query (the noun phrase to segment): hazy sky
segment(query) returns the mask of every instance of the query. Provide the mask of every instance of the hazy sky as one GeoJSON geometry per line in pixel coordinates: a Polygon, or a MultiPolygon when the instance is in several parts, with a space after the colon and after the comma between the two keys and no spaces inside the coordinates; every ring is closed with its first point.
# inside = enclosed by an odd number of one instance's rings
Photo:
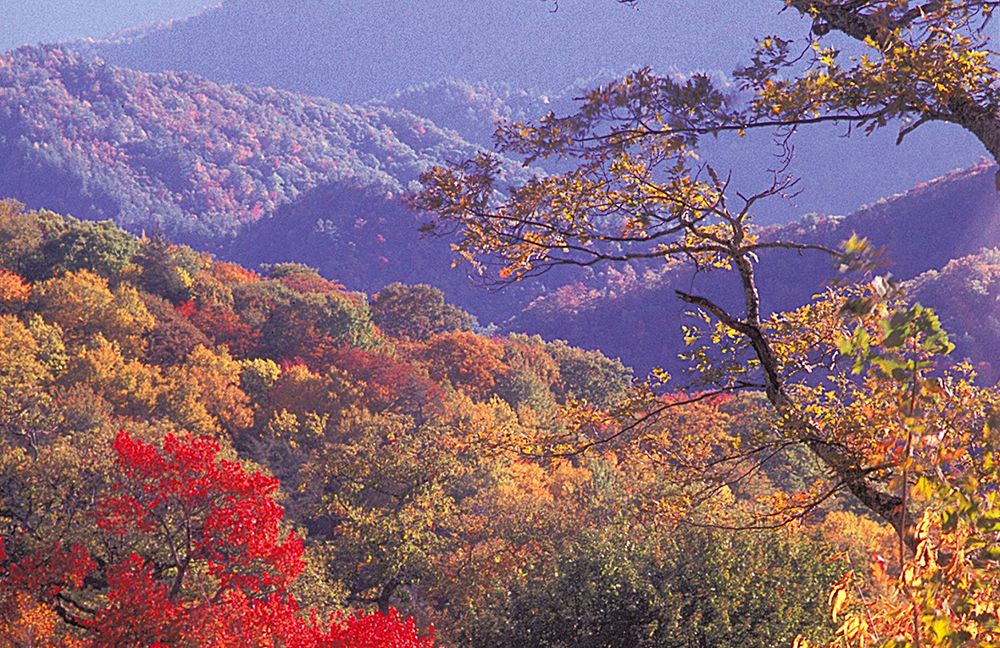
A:
{"type": "MultiPolygon", "coordinates": [[[[762,24],[774,24],[780,3],[775,0],[755,0],[751,3],[728,0],[643,0],[639,13],[615,6],[614,0],[560,0],[558,15],[545,17],[546,11],[554,5],[551,0],[539,0],[527,3],[510,0],[471,0],[518,9],[510,13],[523,14],[542,24],[555,23],[559,29],[588,22],[585,17],[600,14],[609,32],[635,31],[637,39],[648,39],[651,24],[663,24],[664,19],[671,24],[673,37],[668,39],[661,33],[653,37],[654,44],[636,43],[639,51],[665,47],[673,50],[674,58],[685,59],[684,53],[707,67],[729,67],[729,56],[721,56],[708,44],[729,41],[722,49],[727,55],[737,41],[741,52],[748,51],[762,24]]],[[[121,29],[188,16],[205,7],[219,4],[221,0],[0,0],[0,52],[27,43],[62,41],[82,37],[102,37],[121,29]]],[[[455,12],[461,16],[462,0],[439,0],[444,4],[454,2],[455,12]]],[[[408,0],[392,0],[404,13],[411,4],[408,0]]],[[[354,11],[365,12],[369,2],[352,5],[354,11]]],[[[692,61],[676,60],[679,67],[687,67],[692,61]]],[[[301,0],[287,0],[289,8],[301,0]]]]}
{"type": "Polygon", "coordinates": [[[0,52],[23,44],[67,40],[79,37],[100,37],[114,31],[151,22],[182,17],[195,12],[204,6],[216,4],[218,0],[0,0],[0,52]]]}

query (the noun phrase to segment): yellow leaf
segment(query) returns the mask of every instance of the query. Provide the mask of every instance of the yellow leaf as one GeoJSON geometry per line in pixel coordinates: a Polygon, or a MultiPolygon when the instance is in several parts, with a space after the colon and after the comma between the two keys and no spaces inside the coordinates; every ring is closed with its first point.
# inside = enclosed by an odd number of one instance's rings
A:
{"type": "Polygon", "coordinates": [[[847,596],[846,590],[838,587],[832,591],[830,595],[831,615],[832,621],[836,622],[840,611],[845,603],[847,596]]]}

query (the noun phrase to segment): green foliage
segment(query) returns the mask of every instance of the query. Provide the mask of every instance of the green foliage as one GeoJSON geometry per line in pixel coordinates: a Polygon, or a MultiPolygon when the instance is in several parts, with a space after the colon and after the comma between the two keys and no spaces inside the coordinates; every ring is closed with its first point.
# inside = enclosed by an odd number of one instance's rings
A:
{"type": "Polygon", "coordinates": [[[276,383],[281,374],[281,370],[273,360],[267,359],[255,358],[241,361],[240,383],[242,390],[255,400],[261,400],[276,383]]]}
{"type": "Polygon", "coordinates": [[[843,339],[839,345],[841,352],[854,358],[854,373],[860,373],[869,364],[876,366],[882,373],[904,384],[912,377],[936,365],[936,357],[948,355],[954,348],[934,311],[919,304],[914,304],[906,308],[892,311],[880,319],[881,337],[874,346],[870,333],[862,325],[856,328],[852,337],[843,339]]]}
{"type": "Polygon", "coordinates": [[[475,318],[464,311],[450,304],[445,303],[443,294],[440,290],[423,284],[412,286],[395,283],[384,288],[372,297],[371,306],[373,321],[386,334],[394,338],[417,341],[423,341],[438,333],[472,330],[476,323],[475,318]]]}
{"type": "Polygon", "coordinates": [[[548,353],[542,338],[513,334],[504,341],[503,363],[509,368],[497,382],[495,393],[515,408],[528,407],[537,412],[549,412],[555,407],[556,399],[553,389],[559,378],[559,367],[555,359],[548,353]]]}
{"type": "Polygon", "coordinates": [[[627,397],[633,382],[632,370],[622,364],[620,360],[607,358],[599,351],[586,351],[572,347],[562,341],[557,341],[547,344],[546,349],[558,363],[560,379],[557,388],[557,393],[565,399],[585,400],[599,408],[614,407],[627,397]]]}
{"type": "Polygon", "coordinates": [[[600,532],[586,532],[555,562],[546,578],[512,594],[500,617],[483,614],[472,626],[471,646],[523,647],[528,648],[586,646],[627,648],[790,645],[797,634],[807,632],[817,639],[831,637],[832,627],[821,612],[826,590],[840,574],[839,567],[825,561],[815,545],[771,533],[735,535],[700,529],[680,529],[666,536],[623,522],[600,532]]]}
{"type": "Polygon", "coordinates": [[[331,561],[327,569],[345,584],[355,600],[367,600],[385,609],[397,589],[433,577],[433,563],[447,543],[447,538],[436,530],[437,524],[445,525],[454,512],[454,495],[447,486],[461,474],[461,463],[435,426],[418,426],[409,417],[360,414],[345,420],[337,429],[327,431],[326,441],[306,470],[313,488],[320,490],[319,509],[315,514],[318,523],[329,517],[338,521],[334,532],[320,536],[330,538],[331,561]]]}
{"type": "Polygon", "coordinates": [[[43,220],[39,214],[27,214],[23,211],[24,205],[9,199],[0,201],[0,265],[18,273],[22,272],[27,264],[27,256],[36,250],[43,240],[44,235],[43,220]]]}
{"type": "Polygon", "coordinates": [[[95,223],[62,216],[51,212],[25,212],[21,204],[9,200],[3,202],[0,212],[0,264],[32,280],[43,280],[69,272],[87,270],[108,278],[116,275],[126,267],[138,249],[138,243],[135,238],[109,221],[95,223]]]}
{"type": "Polygon", "coordinates": [[[274,279],[279,279],[299,274],[318,275],[318,270],[307,265],[298,263],[287,262],[285,263],[270,264],[262,266],[265,276],[274,279]]]}
{"type": "Polygon", "coordinates": [[[148,292],[174,303],[191,299],[192,278],[198,269],[185,266],[184,260],[190,260],[191,254],[184,254],[182,249],[171,245],[162,232],[157,232],[151,237],[142,239],[136,258],[136,263],[139,269],[138,283],[148,292]]]}
{"type": "Polygon", "coordinates": [[[46,241],[25,264],[25,276],[34,279],[43,279],[72,271],[88,270],[105,277],[113,277],[125,268],[140,247],[134,236],[118,228],[112,221],[96,223],[67,218],[58,218],[53,215],[52,222],[46,229],[46,241]]]}

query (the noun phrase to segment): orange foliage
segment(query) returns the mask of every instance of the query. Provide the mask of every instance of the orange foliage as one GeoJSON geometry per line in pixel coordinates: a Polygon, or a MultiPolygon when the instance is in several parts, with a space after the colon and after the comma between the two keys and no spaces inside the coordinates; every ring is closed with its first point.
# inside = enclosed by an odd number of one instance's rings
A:
{"type": "Polygon", "coordinates": [[[8,311],[19,306],[29,299],[31,292],[30,285],[25,282],[21,276],[0,267],[0,310],[8,311]]]}
{"type": "Polygon", "coordinates": [[[418,348],[415,352],[416,357],[425,363],[429,376],[434,380],[439,382],[447,380],[457,389],[477,398],[484,398],[492,392],[498,377],[506,373],[509,368],[502,360],[504,350],[498,343],[470,332],[456,331],[438,335],[430,339],[422,349],[418,348]]]}
{"type": "Polygon", "coordinates": [[[261,281],[261,278],[255,271],[242,268],[242,267],[232,263],[215,261],[211,265],[209,269],[213,277],[222,283],[227,285],[245,283],[255,283],[261,281]]]}
{"type": "Polygon", "coordinates": [[[327,280],[317,274],[302,272],[297,272],[278,278],[277,281],[290,289],[300,293],[319,293],[324,294],[338,292],[344,290],[344,286],[327,280]]]}
{"type": "Polygon", "coordinates": [[[4,602],[4,617],[0,619],[0,648],[82,648],[82,642],[61,632],[59,626],[57,615],[51,607],[40,603],[21,591],[10,594],[10,600],[4,602]]]}

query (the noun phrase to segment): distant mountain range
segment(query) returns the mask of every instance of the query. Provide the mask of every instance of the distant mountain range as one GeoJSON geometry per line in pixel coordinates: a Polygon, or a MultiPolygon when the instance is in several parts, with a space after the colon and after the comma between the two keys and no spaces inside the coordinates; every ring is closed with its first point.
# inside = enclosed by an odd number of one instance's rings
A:
{"type": "MultiPolygon", "coordinates": [[[[76,52],[48,46],[22,48],[0,56],[0,195],[90,220],[110,219],[135,232],[161,230],[174,239],[251,263],[305,260],[355,288],[374,292],[391,281],[428,282],[450,289],[452,298],[492,319],[506,318],[511,309],[538,294],[536,290],[499,303],[472,287],[461,272],[450,272],[451,252],[447,240],[418,240],[420,216],[405,209],[400,198],[428,167],[471,157],[479,147],[405,109],[403,96],[396,99],[396,105],[353,107],[276,90],[217,84],[189,73],[144,73],[116,67],[76,52]]],[[[512,162],[507,165],[511,177],[525,179],[529,171],[512,162]]]]}
{"type": "MultiPolygon", "coordinates": [[[[372,0],[362,3],[343,0],[228,0],[189,18],[126,32],[104,41],[79,41],[71,45],[116,65],[149,72],[187,71],[220,83],[233,82],[293,91],[353,104],[375,101],[385,106],[402,106],[440,126],[455,128],[464,140],[488,146],[496,117],[536,119],[552,108],[563,113],[572,105],[566,101],[604,79],[647,65],[663,74],[707,69],[722,79],[747,60],[756,39],[772,33],[802,39],[809,26],[792,11],[778,12],[785,4],[780,0],[736,4],[729,0],[641,0],[635,10],[611,0],[372,0]],[[464,97],[464,89],[477,89],[473,98],[464,97]]],[[[792,171],[803,177],[802,194],[794,201],[773,204],[762,218],[769,223],[785,223],[806,213],[849,213],[863,204],[976,161],[983,148],[958,128],[930,125],[911,134],[899,148],[892,127],[871,137],[844,138],[844,127],[807,128],[795,139],[796,157],[792,171]]],[[[763,181],[775,150],[768,135],[737,140],[722,138],[708,147],[718,168],[733,168],[736,185],[751,192],[763,181]]]]}
{"type": "Polygon", "coordinates": [[[53,207],[70,210],[87,219],[114,218],[130,228],[160,226],[172,235],[210,239],[234,236],[252,222],[272,216],[275,210],[318,186],[341,184],[389,199],[402,193],[428,167],[473,155],[477,147],[407,111],[380,107],[352,107],[280,91],[214,83],[189,73],[146,74],[112,66],[77,53],[52,46],[41,48],[24,47],[0,57],[0,140],[7,158],[20,160],[17,165],[8,164],[0,190],[34,200],[33,192],[44,193],[53,207]],[[65,202],[51,202],[52,184],[66,188],[65,202]],[[80,194],[90,200],[80,205],[80,194]]]}
{"type": "Polygon", "coordinates": [[[761,2],[734,8],[729,0],[643,1],[633,10],[612,0],[410,0],[371,0],[361,3],[348,0],[229,0],[187,19],[121,33],[104,42],[91,43],[94,51],[114,64],[147,71],[187,70],[215,80],[276,87],[353,103],[386,97],[411,86],[450,78],[488,84],[504,83],[536,92],[552,91],[604,72],[618,73],[649,64],[662,70],[731,69],[754,47],[754,37],[777,26],[792,29],[798,23],[790,13],[778,17],[779,3],[761,2]]]}

